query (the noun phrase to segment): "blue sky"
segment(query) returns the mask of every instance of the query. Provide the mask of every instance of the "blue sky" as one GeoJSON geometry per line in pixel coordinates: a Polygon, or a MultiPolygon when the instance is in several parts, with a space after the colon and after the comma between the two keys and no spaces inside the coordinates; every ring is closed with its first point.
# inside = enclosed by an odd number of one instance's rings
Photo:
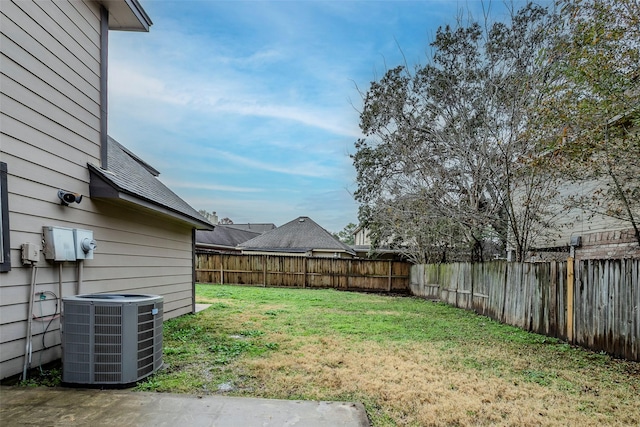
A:
{"type": "Polygon", "coordinates": [[[358,125],[361,99],[356,86],[365,92],[372,81],[406,60],[407,64],[425,63],[429,43],[439,26],[454,22],[460,8],[468,9],[479,17],[483,6],[480,1],[288,1],[140,0],[153,22],[149,33],[111,32],[109,58],[109,134],[160,171],[160,179],[194,208],[217,212],[219,218],[229,217],[236,223],[274,223],[278,226],[305,214],[330,231],[341,231],[349,222],[357,223],[357,205],[351,194],[356,190],[355,173],[349,154],[354,154],[354,142],[361,136],[358,125]]]}

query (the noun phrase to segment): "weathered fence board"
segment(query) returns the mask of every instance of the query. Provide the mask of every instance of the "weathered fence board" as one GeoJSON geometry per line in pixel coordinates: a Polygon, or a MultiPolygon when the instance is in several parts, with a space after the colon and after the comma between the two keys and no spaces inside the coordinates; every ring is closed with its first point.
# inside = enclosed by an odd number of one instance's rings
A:
{"type": "Polygon", "coordinates": [[[404,293],[409,292],[410,263],[384,260],[368,260],[312,257],[299,257],[268,255],[245,255],[196,253],[196,281],[203,283],[216,283],[239,284],[279,287],[318,288],[332,288],[346,290],[355,290],[404,293]]]}
{"type": "Polygon", "coordinates": [[[640,360],[640,259],[618,259],[614,260],[596,260],[572,261],[573,281],[569,281],[569,270],[567,262],[533,263],[509,263],[502,261],[475,264],[467,263],[416,265],[411,267],[410,289],[413,294],[427,298],[440,300],[461,308],[470,309],[499,321],[527,330],[570,341],[576,344],[632,360],[640,360]]]}
{"type": "Polygon", "coordinates": [[[640,360],[640,291],[638,287],[640,282],[640,260],[623,259],[621,260],[596,260],[582,261],[576,271],[575,314],[574,325],[576,343],[633,360],[640,360]]]}

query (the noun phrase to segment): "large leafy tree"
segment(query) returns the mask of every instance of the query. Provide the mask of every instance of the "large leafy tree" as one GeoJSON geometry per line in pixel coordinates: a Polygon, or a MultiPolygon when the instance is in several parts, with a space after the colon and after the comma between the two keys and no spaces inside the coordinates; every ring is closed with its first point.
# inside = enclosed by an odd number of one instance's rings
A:
{"type": "Polygon", "coordinates": [[[364,94],[360,125],[365,137],[357,142],[353,159],[357,174],[358,188],[354,196],[360,203],[360,221],[371,229],[375,241],[398,241],[412,249],[416,260],[460,258],[464,254],[473,261],[482,260],[488,245],[511,243],[521,258],[537,231],[542,232],[541,213],[555,191],[550,179],[540,179],[540,174],[531,172],[541,164],[534,162],[540,148],[527,127],[530,113],[541,99],[542,87],[551,77],[543,54],[549,47],[548,31],[554,18],[544,7],[529,5],[512,13],[510,22],[491,24],[474,22],[439,28],[431,45],[433,54],[426,65],[410,69],[403,65],[391,69],[364,94]]]}

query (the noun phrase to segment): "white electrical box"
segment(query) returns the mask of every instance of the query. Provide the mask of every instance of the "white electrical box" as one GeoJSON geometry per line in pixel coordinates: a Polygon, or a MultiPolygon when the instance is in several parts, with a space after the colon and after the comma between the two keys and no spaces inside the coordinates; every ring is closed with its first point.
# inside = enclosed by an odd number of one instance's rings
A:
{"type": "Polygon", "coordinates": [[[76,248],[73,229],[60,227],[44,226],[43,229],[44,251],[45,259],[56,261],[76,261],[76,248]]]}
{"type": "Polygon", "coordinates": [[[31,243],[25,243],[21,245],[22,253],[22,260],[23,264],[28,264],[32,262],[39,262],[39,256],[40,248],[38,245],[31,243]]]}
{"type": "Polygon", "coordinates": [[[78,260],[85,259],[93,259],[94,250],[97,246],[95,241],[93,238],[93,231],[87,230],[78,229],[74,229],[74,231],[76,257],[78,260]]]}

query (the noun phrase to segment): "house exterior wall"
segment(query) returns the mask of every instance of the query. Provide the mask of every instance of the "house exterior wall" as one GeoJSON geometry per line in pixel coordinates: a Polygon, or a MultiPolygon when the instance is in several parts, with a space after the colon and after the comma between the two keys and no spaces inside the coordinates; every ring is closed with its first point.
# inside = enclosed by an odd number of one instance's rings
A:
{"type": "Polygon", "coordinates": [[[582,236],[581,246],[575,249],[575,258],[578,260],[595,259],[612,259],[631,258],[640,259],[640,247],[635,237],[634,229],[630,228],[625,230],[620,230],[606,231],[586,234],[582,236]]]}
{"type": "Polygon", "coordinates": [[[354,234],[354,245],[357,246],[366,246],[371,245],[371,241],[369,237],[368,229],[367,229],[363,227],[359,227],[354,234]]]}
{"type": "Polygon", "coordinates": [[[605,189],[606,181],[585,181],[577,183],[559,182],[557,189],[558,193],[545,218],[548,228],[541,230],[531,243],[531,247],[526,260],[535,261],[559,261],[564,260],[571,255],[577,259],[640,258],[640,249],[630,222],[576,208],[567,209],[568,197],[595,194],[605,189]],[[571,241],[581,238],[581,243],[570,251],[571,241]]]}
{"type": "MultiPolygon", "coordinates": [[[[192,311],[193,268],[192,229],[190,225],[150,211],[89,198],[89,163],[100,165],[100,6],[97,2],[76,0],[60,1],[1,0],[0,5],[0,160],[7,164],[11,270],[0,274],[0,379],[21,373],[25,348],[31,275],[31,267],[21,264],[21,243],[32,243],[42,247],[42,226],[56,226],[92,230],[98,246],[94,259],[83,261],[81,293],[146,293],[164,295],[165,319],[192,311]],[[56,195],[59,188],[83,194],[82,203],[63,207],[56,195]]],[[[40,253],[37,269],[35,293],[47,292],[45,301],[35,300],[34,315],[45,316],[55,311],[55,300],[49,292],[58,296],[76,295],[79,271],[79,262],[51,263],[40,253]],[[58,295],[60,270],[63,295],[58,295]]],[[[58,359],[60,355],[59,319],[54,319],[45,336],[47,350],[43,351],[42,334],[47,322],[33,321],[33,366],[58,359]]]]}
{"type": "Polygon", "coordinates": [[[532,247],[537,248],[544,248],[568,246],[572,237],[604,232],[629,229],[630,223],[607,216],[597,214],[576,208],[569,209],[565,206],[569,197],[583,195],[589,195],[602,190],[605,182],[586,181],[578,183],[558,182],[558,193],[555,203],[549,210],[553,213],[546,218],[547,222],[552,225],[552,229],[542,234],[533,242],[532,247]]]}
{"type": "Polygon", "coordinates": [[[331,251],[313,250],[311,256],[315,257],[328,258],[341,258],[350,259],[354,256],[350,254],[345,252],[337,251],[331,251]]]}
{"type": "Polygon", "coordinates": [[[540,250],[533,250],[529,252],[528,261],[564,261],[570,256],[577,260],[594,260],[617,259],[640,259],[640,247],[635,236],[635,232],[633,228],[628,229],[604,231],[580,234],[581,241],[579,246],[573,248],[572,252],[569,247],[562,250],[554,250],[550,251],[540,250]]]}

